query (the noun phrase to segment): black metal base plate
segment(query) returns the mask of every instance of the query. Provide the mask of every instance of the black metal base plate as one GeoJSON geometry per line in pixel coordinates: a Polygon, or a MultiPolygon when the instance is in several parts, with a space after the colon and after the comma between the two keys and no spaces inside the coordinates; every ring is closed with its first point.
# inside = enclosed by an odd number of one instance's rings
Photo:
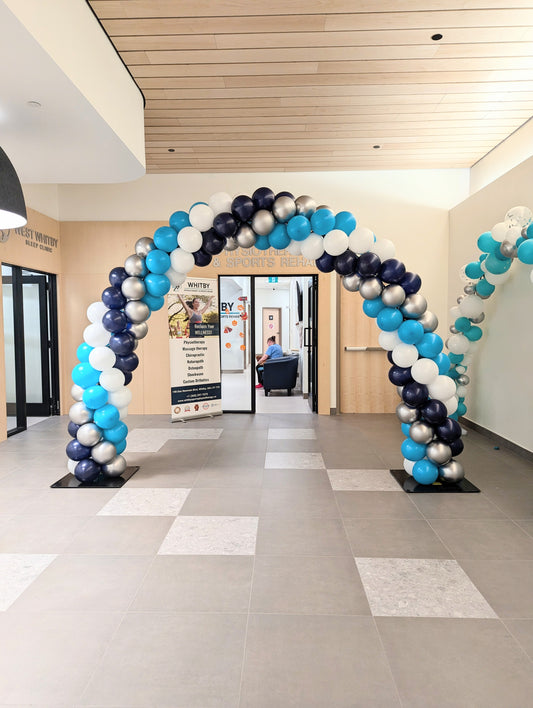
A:
{"type": "Polygon", "coordinates": [[[430,485],[424,485],[419,483],[403,469],[390,470],[391,474],[406,493],[473,493],[480,492],[480,489],[478,488],[465,478],[456,483],[444,483],[438,481],[430,485]]]}
{"type": "Polygon", "coordinates": [[[139,466],[132,466],[127,468],[120,477],[107,477],[101,474],[95,482],[89,483],[80,482],[75,476],[69,473],[58,481],[51,485],[51,488],[121,488],[138,470],[139,466]]]}

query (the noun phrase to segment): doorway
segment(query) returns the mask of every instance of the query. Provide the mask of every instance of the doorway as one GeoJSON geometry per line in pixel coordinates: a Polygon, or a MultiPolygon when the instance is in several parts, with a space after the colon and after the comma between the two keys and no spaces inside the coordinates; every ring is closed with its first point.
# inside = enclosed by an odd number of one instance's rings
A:
{"type": "Polygon", "coordinates": [[[52,415],[59,415],[59,373],[58,356],[56,276],[8,264],[2,264],[2,279],[7,429],[8,436],[21,432],[38,419],[52,415]]]}

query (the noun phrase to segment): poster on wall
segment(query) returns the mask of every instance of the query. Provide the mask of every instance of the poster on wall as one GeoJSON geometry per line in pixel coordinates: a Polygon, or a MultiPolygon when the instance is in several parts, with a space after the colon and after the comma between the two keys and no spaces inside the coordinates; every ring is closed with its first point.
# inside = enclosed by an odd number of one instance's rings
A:
{"type": "Polygon", "coordinates": [[[171,397],[171,417],[173,421],[218,414],[222,414],[219,341],[220,333],[217,280],[204,278],[187,278],[183,284],[170,290],[167,301],[169,333],[171,397]]]}

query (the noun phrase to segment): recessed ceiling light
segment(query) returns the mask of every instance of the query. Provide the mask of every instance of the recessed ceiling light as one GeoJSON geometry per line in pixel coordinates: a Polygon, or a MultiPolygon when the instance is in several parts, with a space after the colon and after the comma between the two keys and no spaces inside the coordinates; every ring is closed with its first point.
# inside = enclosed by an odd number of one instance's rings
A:
{"type": "Polygon", "coordinates": [[[440,41],[443,37],[443,35],[439,33],[437,33],[433,35],[432,34],[431,39],[434,41],[440,41]]]}
{"type": "Polygon", "coordinates": [[[381,145],[376,144],[376,145],[371,146],[374,147],[372,148],[376,150],[381,149],[381,145]]]}
{"type": "Polygon", "coordinates": [[[40,102],[32,100],[28,101],[27,102],[27,106],[34,109],[38,109],[42,108],[42,104],[40,102]]]}
{"type": "Polygon", "coordinates": [[[168,152],[172,153],[175,152],[175,149],[173,148],[169,148],[168,151],[168,152]]]}

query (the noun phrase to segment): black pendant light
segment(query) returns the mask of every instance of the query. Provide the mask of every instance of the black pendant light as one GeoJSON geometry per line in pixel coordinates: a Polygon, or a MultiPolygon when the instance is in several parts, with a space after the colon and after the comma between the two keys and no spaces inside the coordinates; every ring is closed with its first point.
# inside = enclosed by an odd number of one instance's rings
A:
{"type": "Polygon", "coordinates": [[[20,182],[17,174],[13,166],[5,152],[0,147],[0,229],[8,229],[20,227],[27,223],[27,216],[24,198],[20,182]]]}

